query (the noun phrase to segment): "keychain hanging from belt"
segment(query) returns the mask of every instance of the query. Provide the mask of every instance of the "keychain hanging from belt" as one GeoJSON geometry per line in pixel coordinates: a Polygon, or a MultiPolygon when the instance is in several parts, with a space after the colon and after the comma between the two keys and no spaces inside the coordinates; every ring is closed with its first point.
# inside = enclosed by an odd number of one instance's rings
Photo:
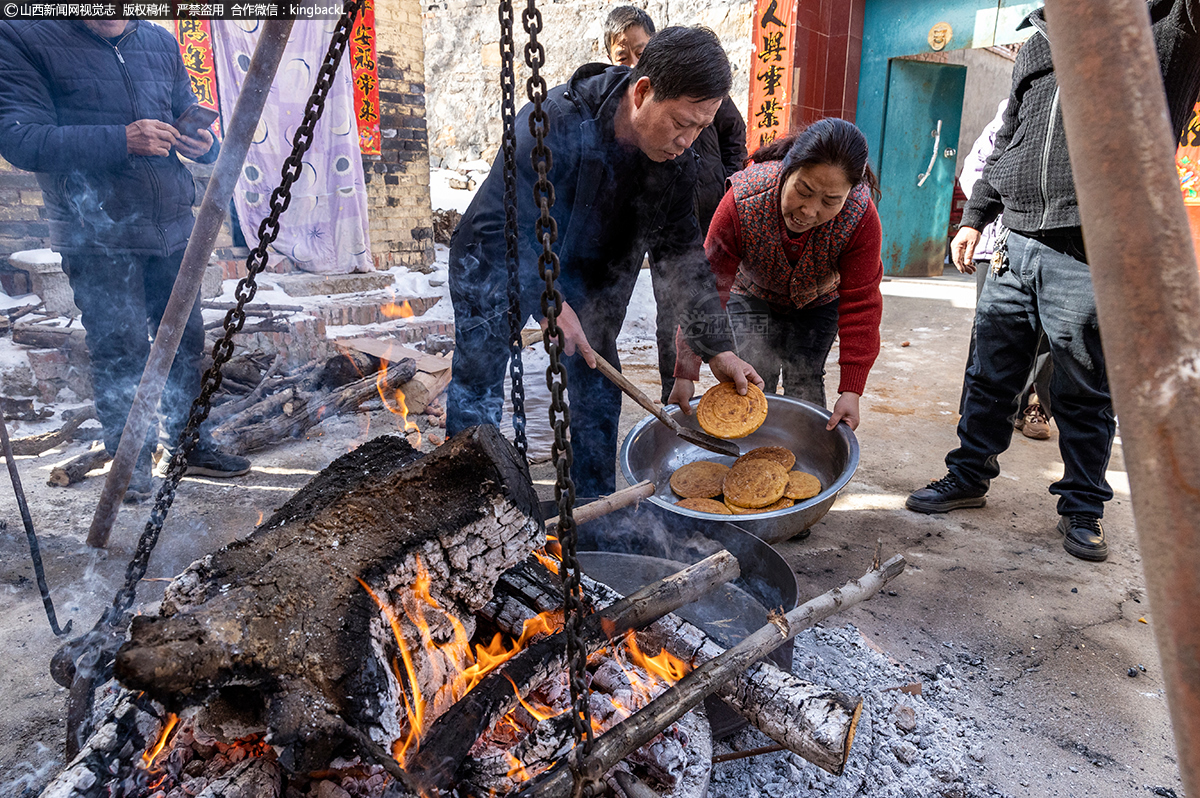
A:
{"type": "Polygon", "coordinates": [[[990,273],[992,277],[998,277],[1008,271],[1010,264],[1007,244],[1010,230],[1006,227],[999,225],[992,254],[990,260],[990,273]]]}

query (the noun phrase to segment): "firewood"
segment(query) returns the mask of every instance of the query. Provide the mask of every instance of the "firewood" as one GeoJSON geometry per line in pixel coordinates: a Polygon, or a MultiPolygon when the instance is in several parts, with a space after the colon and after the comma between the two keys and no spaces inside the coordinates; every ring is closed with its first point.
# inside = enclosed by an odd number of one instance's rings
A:
{"type": "Polygon", "coordinates": [[[276,354],[271,364],[252,391],[241,398],[218,405],[211,410],[207,422],[215,427],[224,420],[250,407],[262,399],[269,385],[269,381],[277,372],[283,361],[283,355],[276,354]]]}
{"type": "Polygon", "coordinates": [[[36,456],[76,438],[76,434],[83,423],[96,418],[94,407],[88,407],[68,418],[64,425],[57,430],[47,433],[16,438],[11,441],[12,450],[15,456],[36,456]]]}
{"type": "Polygon", "coordinates": [[[14,325],[11,337],[13,342],[34,348],[61,349],[85,346],[85,331],[81,328],[56,327],[38,323],[21,323],[14,325]]]}
{"type": "Polygon", "coordinates": [[[60,487],[65,487],[82,481],[88,472],[101,467],[111,459],[111,455],[101,446],[84,453],[52,469],[46,485],[60,487]]]}
{"type": "MultiPolygon", "coordinates": [[[[622,508],[635,504],[641,500],[653,496],[656,488],[652,482],[646,480],[634,485],[576,508],[572,515],[577,526],[622,508]]],[[[546,522],[547,535],[552,535],[556,532],[559,518],[556,516],[546,522]]]]}
{"type": "Polygon", "coordinates": [[[399,386],[405,396],[406,406],[410,414],[423,412],[431,404],[444,392],[451,380],[452,373],[449,367],[436,374],[421,371],[417,371],[410,380],[399,386]]]}
{"type": "MultiPolygon", "coordinates": [[[[675,685],[673,689],[599,737],[582,764],[583,776],[590,780],[597,780],[628,754],[638,748],[736,675],[743,673],[757,660],[808,627],[842,610],[870,598],[904,570],[906,560],[898,554],[877,569],[873,569],[859,578],[809,601],[783,616],[774,619],[737,645],[692,671],[675,685]]],[[[560,762],[546,775],[518,794],[517,798],[564,798],[572,793],[573,780],[569,762],[560,762]]]]}
{"type": "MultiPolygon", "coordinates": [[[[565,633],[561,631],[533,643],[489,675],[433,724],[423,738],[420,750],[404,763],[413,785],[423,792],[449,787],[455,773],[478,737],[518,704],[518,692],[523,699],[534,688],[566,667],[565,633]]],[[[590,654],[632,629],[636,629],[699,598],[716,586],[737,578],[740,572],[736,558],[727,551],[721,551],[692,566],[644,588],[585,619],[581,644],[590,654]]]]}
{"type": "Polygon", "coordinates": [[[410,380],[415,370],[414,361],[406,360],[392,365],[381,379],[372,374],[332,393],[301,393],[291,396],[276,394],[225,420],[213,430],[213,437],[225,450],[235,454],[251,452],[290,438],[298,437],[325,418],[351,411],[383,390],[385,394],[395,390],[402,384],[410,380]],[[293,403],[289,413],[283,410],[288,402],[293,403]]]}
{"type": "Polygon", "coordinates": [[[128,640],[118,653],[113,670],[121,682],[176,711],[227,689],[255,692],[263,701],[262,719],[285,767],[297,773],[326,765],[333,751],[345,738],[335,717],[369,734],[387,748],[405,732],[401,693],[417,692],[411,702],[433,704],[453,661],[449,652],[417,649],[423,637],[405,613],[420,575],[428,574],[428,596],[448,615],[446,622],[431,622],[428,634],[440,639],[451,632],[448,616],[459,619],[468,638],[474,631],[474,612],[487,600],[500,573],[526,557],[542,539],[537,497],[520,456],[493,426],[469,429],[419,460],[398,437],[377,437],[338,461],[296,495],[280,513],[246,537],[194,563],[167,588],[158,616],[135,616],[128,640]],[[415,683],[402,683],[390,663],[411,653],[415,683]]]}

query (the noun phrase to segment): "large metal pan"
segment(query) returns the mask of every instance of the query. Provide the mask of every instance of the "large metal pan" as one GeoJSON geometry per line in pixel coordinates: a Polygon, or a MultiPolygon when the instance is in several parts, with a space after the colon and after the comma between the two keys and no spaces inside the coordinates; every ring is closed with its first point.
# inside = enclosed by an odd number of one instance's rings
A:
{"type": "MultiPolygon", "coordinates": [[[[832,414],[824,408],[793,398],[768,393],[768,416],[762,427],[750,435],[737,441],[743,452],[759,446],[783,446],[794,452],[797,459],[795,468],[813,473],[820,479],[823,489],[820,494],[785,510],[728,517],[679,508],[669,485],[669,476],[682,465],[697,460],[732,463],[734,458],[717,455],[684,442],[651,416],[641,420],[628,433],[618,454],[623,475],[632,484],[649,479],[658,487],[650,502],[670,513],[681,516],[698,525],[732,519],[736,525],[768,543],[780,542],[804,533],[828,512],[839,492],[852,477],[859,463],[859,446],[854,434],[843,422],[830,432],[824,428],[832,414]]],[[[694,409],[700,399],[694,399],[692,416],[684,416],[676,405],[664,409],[683,426],[696,426],[694,409]]]]}
{"type": "MultiPolygon", "coordinates": [[[[767,622],[767,612],[777,609],[787,612],[798,605],[799,590],[795,575],[781,555],[758,538],[728,522],[697,524],[644,502],[640,507],[623,508],[579,526],[578,549],[582,568],[589,575],[626,595],[725,548],[738,559],[742,575],[734,582],[714,590],[697,601],[678,610],[677,614],[699,626],[725,647],[732,647],[767,622]]],[[[714,736],[720,738],[746,724],[742,718],[715,699],[707,703],[714,736]]],[[[789,642],[767,656],[769,660],[790,673],[793,647],[789,642]]],[[[556,513],[554,506],[547,506],[544,513],[556,513]]]]}

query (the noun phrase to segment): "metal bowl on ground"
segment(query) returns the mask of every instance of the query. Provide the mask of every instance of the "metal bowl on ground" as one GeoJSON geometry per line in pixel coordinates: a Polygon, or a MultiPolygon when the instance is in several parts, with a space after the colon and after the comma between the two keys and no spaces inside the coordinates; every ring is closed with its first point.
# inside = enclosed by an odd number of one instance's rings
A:
{"type": "MultiPolygon", "coordinates": [[[[725,522],[697,524],[688,519],[645,504],[639,507],[623,508],[579,526],[577,546],[581,567],[591,577],[626,595],[699,561],[724,548],[737,558],[742,573],[736,581],[715,589],[676,613],[703,629],[723,646],[731,647],[768,622],[768,612],[775,610],[789,611],[798,605],[799,589],[795,574],[778,552],[734,524],[725,522]]],[[[706,702],[713,736],[718,739],[746,725],[743,718],[714,697],[706,702]]],[[[791,672],[793,648],[790,642],[768,654],[766,658],[787,672],[791,672]]],[[[543,512],[547,517],[558,514],[553,502],[543,502],[543,512]]],[[[579,498],[577,504],[586,504],[588,499],[579,498]]]]}
{"type": "MultiPolygon", "coordinates": [[[[780,395],[767,394],[768,415],[763,425],[751,435],[734,440],[743,453],[760,446],[779,446],[789,448],[796,456],[795,469],[813,473],[821,481],[822,491],[813,498],[797,502],[793,507],[772,512],[727,516],[694,511],[678,507],[675,503],[678,499],[670,489],[669,478],[675,470],[690,462],[703,459],[732,465],[734,458],[713,453],[685,442],[652,416],[647,416],[630,430],[619,451],[619,461],[624,477],[631,484],[650,479],[656,486],[656,493],[648,501],[670,513],[680,515],[696,523],[731,522],[769,543],[777,543],[803,534],[826,514],[842,489],[855,473],[859,460],[859,446],[854,434],[844,422],[831,431],[825,429],[831,414],[828,410],[804,401],[780,395]]],[[[692,400],[693,413],[686,417],[676,405],[664,408],[680,425],[699,429],[694,417],[699,398],[692,400]]]]}

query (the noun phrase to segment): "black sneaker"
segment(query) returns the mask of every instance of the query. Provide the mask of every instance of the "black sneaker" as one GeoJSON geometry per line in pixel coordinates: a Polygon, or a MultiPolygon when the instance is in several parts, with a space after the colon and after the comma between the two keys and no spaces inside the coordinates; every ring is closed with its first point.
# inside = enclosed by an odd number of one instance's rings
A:
{"type": "Polygon", "coordinates": [[[987,488],[973,488],[966,485],[952,473],[948,473],[944,478],[930,483],[925,487],[910,494],[904,506],[911,511],[923,513],[942,513],[958,509],[983,507],[986,503],[987,488]]]}
{"type": "MultiPolygon", "coordinates": [[[[240,476],[249,472],[251,463],[247,458],[222,452],[212,440],[200,440],[192,450],[187,460],[186,476],[206,476],[220,478],[226,478],[240,476]]],[[[165,457],[161,466],[164,472],[169,466],[169,460],[165,457]]]]}
{"type": "Polygon", "coordinates": [[[144,447],[137,459],[130,481],[123,498],[123,502],[130,504],[143,502],[154,494],[152,450],[148,447],[144,447]]]}
{"type": "Polygon", "coordinates": [[[1064,536],[1063,543],[1065,550],[1073,556],[1087,561],[1100,562],[1106,560],[1108,551],[1100,519],[1095,516],[1083,514],[1062,515],[1057,526],[1057,531],[1064,536]]]}

